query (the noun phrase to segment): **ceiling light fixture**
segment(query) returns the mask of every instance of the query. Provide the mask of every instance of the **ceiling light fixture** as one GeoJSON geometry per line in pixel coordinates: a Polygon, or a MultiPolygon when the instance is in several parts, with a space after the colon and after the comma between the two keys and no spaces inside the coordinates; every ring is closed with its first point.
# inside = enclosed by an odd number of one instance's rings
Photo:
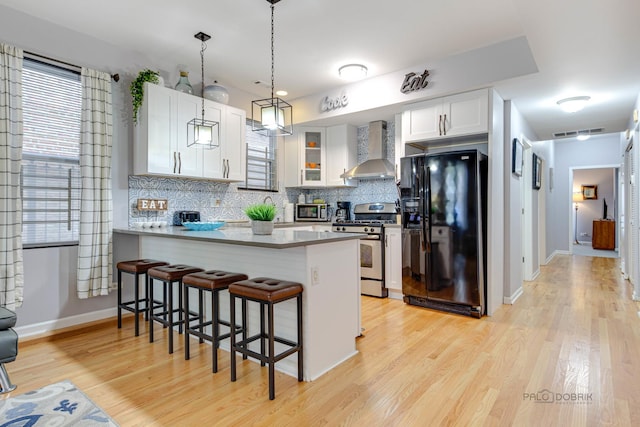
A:
{"type": "Polygon", "coordinates": [[[202,32],[199,32],[193,36],[201,42],[201,49],[200,53],[201,59],[201,74],[202,84],[201,88],[202,108],[202,114],[201,118],[194,118],[187,123],[187,146],[201,146],[208,149],[218,148],[219,144],[219,122],[209,120],[205,120],[204,79],[204,52],[206,49],[206,43],[204,43],[212,37],[202,32]]]}
{"type": "Polygon", "coordinates": [[[591,135],[589,130],[582,130],[580,131],[579,131],[577,136],[577,140],[581,141],[585,141],[589,139],[591,135]]]}
{"type": "Polygon", "coordinates": [[[367,67],[361,64],[347,64],[340,67],[338,71],[340,77],[345,80],[352,81],[363,79],[367,76],[367,71],[368,71],[367,67]]]}
{"type": "Polygon", "coordinates": [[[274,14],[275,4],[281,0],[266,0],[271,6],[271,98],[258,100],[252,102],[252,131],[259,132],[267,135],[276,136],[293,135],[292,120],[292,106],[283,100],[274,96],[274,35],[274,14]]]}
{"type": "Polygon", "coordinates": [[[581,110],[585,107],[587,102],[591,99],[589,96],[575,96],[577,97],[572,97],[559,100],[557,103],[565,112],[573,113],[581,110]]]}

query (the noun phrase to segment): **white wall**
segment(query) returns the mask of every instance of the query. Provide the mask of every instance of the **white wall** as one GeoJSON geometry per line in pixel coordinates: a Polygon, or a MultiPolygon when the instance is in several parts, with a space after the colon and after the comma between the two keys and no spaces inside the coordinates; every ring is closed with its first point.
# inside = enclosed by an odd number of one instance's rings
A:
{"type": "Polygon", "coordinates": [[[572,168],[620,167],[622,159],[619,148],[619,133],[591,137],[588,141],[578,141],[574,139],[560,140],[555,141],[555,148],[554,189],[547,201],[549,209],[549,219],[546,232],[547,244],[551,252],[556,251],[569,251],[569,244],[573,238],[573,227],[572,218],[574,214],[572,200],[572,184],[570,173],[572,168]]]}
{"type": "Polygon", "coordinates": [[[505,114],[505,120],[504,124],[505,130],[504,139],[505,165],[504,169],[505,191],[505,205],[504,268],[504,302],[513,303],[522,290],[523,265],[522,260],[522,246],[523,232],[521,224],[521,213],[522,209],[521,194],[521,180],[531,183],[531,179],[524,176],[518,177],[511,173],[511,158],[512,142],[514,138],[531,140],[535,138],[535,134],[512,101],[506,101],[504,110],[505,114]]]}

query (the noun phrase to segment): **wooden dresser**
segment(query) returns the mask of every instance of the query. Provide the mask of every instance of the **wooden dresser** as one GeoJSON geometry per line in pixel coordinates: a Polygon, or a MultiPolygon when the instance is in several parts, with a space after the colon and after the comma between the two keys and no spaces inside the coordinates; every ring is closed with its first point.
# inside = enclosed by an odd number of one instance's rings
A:
{"type": "Polygon", "coordinates": [[[593,249],[615,250],[615,221],[609,220],[593,220],[592,243],[593,249]]]}

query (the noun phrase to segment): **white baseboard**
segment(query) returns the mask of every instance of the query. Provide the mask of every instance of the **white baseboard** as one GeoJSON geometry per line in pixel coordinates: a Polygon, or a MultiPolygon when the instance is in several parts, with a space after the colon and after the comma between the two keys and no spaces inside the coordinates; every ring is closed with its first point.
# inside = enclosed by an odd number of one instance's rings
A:
{"type": "Polygon", "coordinates": [[[538,268],[533,274],[531,280],[532,281],[534,281],[540,274],[540,269],[538,268]]]}
{"type": "Polygon", "coordinates": [[[504,304],[510,305],[514,304],[519,297],[523,294],[523,288],[521,287],[516,290],[512,296],[508,297],[504,297],[503,302],[504,300],[504,304]]]}
{"type": "Polygon", "coordinates": [[[570,255],[571,253],[570,251],[566,250],[555,250],[546,260],[545,264],[547,264],[557,255],[570,255]]]}
{"type": "Polygon", "coordinates": [[[24,338],[42,334],[65,328],[117,316],[117,307],[107,309],[59,319],[14,328],[20,338],[24,338]]]}
{"type": "Polygon", "coordinates": [[[388,297],[394,299],[398,300],[402,300],[403,299],[403,295],[401,290],[389,289],[388,290],[388,297]]]}

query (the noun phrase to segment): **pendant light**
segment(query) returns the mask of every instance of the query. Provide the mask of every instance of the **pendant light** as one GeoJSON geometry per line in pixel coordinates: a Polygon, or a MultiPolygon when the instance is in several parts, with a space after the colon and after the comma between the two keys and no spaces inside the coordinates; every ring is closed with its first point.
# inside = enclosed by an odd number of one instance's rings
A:
{"type": "Polygon", "coordinates": [[[206,43],[204,43],[212,37],[202,32],[199,32],[193,36],[201,41],[201,49],[200,53],[201,59],[201,71],[202,85],[201,89],[202,107],[202,114],[201,118],[196,117],[188,122],[187,133],[187,146],[196,146],[203,147],[207,149],[211,149],[219,147],[219,122],[209,120],[205,120],[204,79],[204,52],[206,49],[206,43]]]}
{"type": "Polygon", "coordinates": [[[274,12],[275,4],[281,0],[266,0],[271,6],[271,97],[267,99],[256,100],[252,102],[252,130],[261,133],[272,136],[293,135],[292,122],[292,106],[283,100],[274,96],[274,12]]]}

